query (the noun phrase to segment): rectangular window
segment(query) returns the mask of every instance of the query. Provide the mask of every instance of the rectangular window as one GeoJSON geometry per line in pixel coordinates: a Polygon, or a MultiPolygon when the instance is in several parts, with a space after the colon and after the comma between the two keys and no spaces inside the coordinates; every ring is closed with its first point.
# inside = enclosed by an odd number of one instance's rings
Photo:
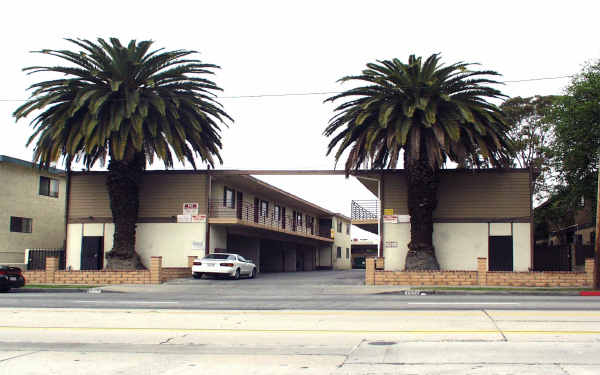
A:
{"type": "Polygon", "coordinates": [[[31,233],[32,233],[32,218],[12,217],[11,215],[10,220],[10,232],[31,233]]]}
{"type": "Polygon", "coordinates": [[[229,208],[235,208],[235,199],[234,190],[231,189],[225,186],[224,191],[223,202],[223,206],[229,208]]]}
{"type": "Polygon", "coordinates": [[[341,247],[337,247],[337,255],[336,253],[337,258],[341,258],[342,257],[341,253],[342,255],[341,251],[342,253],[341,247]]]}
{"type": "Polygon", "coordinates": [[[260,213],[262,217],[268,217],[268,201],[262,200],[260,202],[260,213]]]}
{"type": "Polygon", "coordinates": [[[340,233],[342,232],[342,222],[338,220],[337,223],[337,232],[340,233]]]}
{"type": "Polygon", "coordinates": [[[296,225],[298,226],[302,226],[302,213],[298,212],[296,214],[296,225]]]}
{"type": "Polygon", "coordinates": [[[351,227],[350,223],[347,223],[346,226],[346,234],[348,234],[349,236],[350,232],[350,225],[351,227]]]}
{"type": "Polygon", "coordinates": [[[47,196],[52,197],[58,197],[59,193],[59,187],[58,180],[46,177],[40,176],[39,185],[39,195],[47,196]]]}
{"type": "Polygon", "coordinates": [[[346,248],[346,259],[349,259],[350,257],[350,253],[349,248],[346,248]]]}
{"type": "Polygon", "coordinates": [[[274,205],[274,220],[277,222],[279,222],[281,218],[281,207],[278,205],[274,205]]]}

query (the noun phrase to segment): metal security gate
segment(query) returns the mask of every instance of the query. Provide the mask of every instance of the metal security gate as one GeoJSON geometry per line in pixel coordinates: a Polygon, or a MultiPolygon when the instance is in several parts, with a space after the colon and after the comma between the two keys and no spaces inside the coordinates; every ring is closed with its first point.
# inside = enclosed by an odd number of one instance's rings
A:
{"type": "Polygon", "coordinates": [[[103,236],[85,236],[82,238],[81,261],[81,270],[101,270],[103,267],[103,236]]]}
{"type": "Polygon", "coordinates": [[[47,257],[59,257],[59,269],[65,269],[65,251],[62,249],[29,249],[28,255],[27,266],[27,270],[45,270],[47,257]]]}
{"type": "Polygon", "coordinates": [[[488,256],[489,262],[489,271],[513,271],[513,240],[512,236],[489,236],[489,252],[488,256]]]}

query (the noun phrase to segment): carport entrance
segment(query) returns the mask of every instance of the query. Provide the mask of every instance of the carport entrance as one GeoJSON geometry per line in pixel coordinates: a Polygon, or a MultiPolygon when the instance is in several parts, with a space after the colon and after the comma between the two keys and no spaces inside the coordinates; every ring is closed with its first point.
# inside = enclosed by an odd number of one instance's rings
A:
{"type": "Polygon", "coordinates": [[[316,269],[318,264],[317,256],[318,254],[318,244],[300,243],[283,240],[268,239],[235,233],[227,233],[227,251],[240,254],[245,258],[253,261],[258,267],[258,272],[280,272],[311,271],[316,269]]]}

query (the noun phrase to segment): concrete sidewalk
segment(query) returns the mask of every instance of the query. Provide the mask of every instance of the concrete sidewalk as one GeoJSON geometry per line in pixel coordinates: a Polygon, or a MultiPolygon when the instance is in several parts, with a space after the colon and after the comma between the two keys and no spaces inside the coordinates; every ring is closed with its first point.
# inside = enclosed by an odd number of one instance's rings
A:
{"type": "Polygon", "coordinates": [[[600,311],[522,311],[508,310],[426,311],[284,311],[128,310],[28,309],[0,309],[3,319],[0,329],[0,373],[38,373],[43,370],[44,374],[112,374],[125,373],[166,375],[175,374],[364,374],[508,374],[579,375],[600,373],[600,311]]]}

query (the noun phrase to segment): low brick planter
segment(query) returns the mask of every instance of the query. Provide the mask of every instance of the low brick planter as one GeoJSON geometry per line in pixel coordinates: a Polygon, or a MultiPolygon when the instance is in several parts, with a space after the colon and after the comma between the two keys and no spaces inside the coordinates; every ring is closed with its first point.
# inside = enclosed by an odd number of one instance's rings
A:
{"type": "Polygon", "coordinates": [[[497,286],[520,287],[593,287],[594,275],[594,259],[585,259],[585,272],[510,272],[488,271],[487,258],[478,258],[478,271],[384,271],[384,258],[368,258],[366,262],[365,285],[396,285],[419,286],[497,286]]]}
{"type": "Polygon", "coordinates": [[[176,278],[189,277],[191,274],[191,259],[188,260],[189,267],[162,267],[162,257],[151,257],[150,270],[78,270],[72,271],[58,270],[58,257],[46,257],[46,271],[24,271],[23,274],[28,284],[42,284],[46,283],[53,284],[75,284],[96,285],[119,284],[158,284],[176,278]]]}

